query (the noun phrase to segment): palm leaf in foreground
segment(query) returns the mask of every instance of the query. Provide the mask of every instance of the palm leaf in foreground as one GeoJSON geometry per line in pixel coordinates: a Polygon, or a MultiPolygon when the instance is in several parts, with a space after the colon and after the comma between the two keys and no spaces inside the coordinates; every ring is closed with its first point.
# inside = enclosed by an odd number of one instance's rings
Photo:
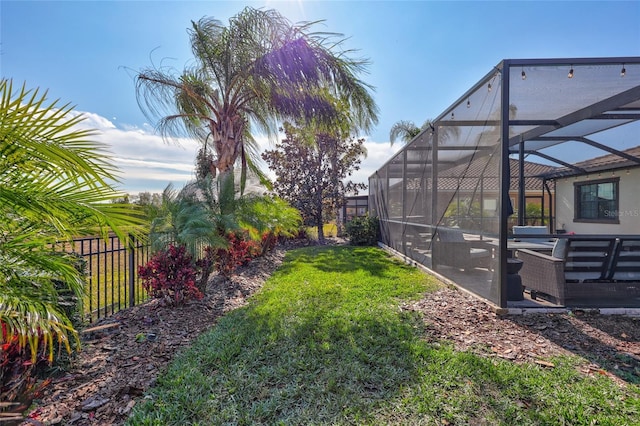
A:
{"type": "Polygon", "coordinates": [[[68,105],[58,106],[58,101],[48,102],[46,93],[35,90],[27,90],[25,85],[14,91],[13,82],[3,78],[0,82],[0,323],[4,324],[6,335],[0,337],[10,339],[17,335],[21,344],[29,348],[34,359],[43,343],[52,359],[54,339],[70,350],[70,342],[77,341],[75,330],[59,305],[57,286],[61,284],[75,293],[79,301],[84,291],[84,275],[75,268],[76,257],[55,250],[55,244],[69,242],[75,236],[98,231],[103,235],[113,232],[125,239],[128,231],[140,235],[144,223],[138,210],[131,206],[109,203],[123,196],[108,182],[117,182],[116,171],[104,146],[90,139],[96,133],[78,127],[83,119],[68,105]]]}

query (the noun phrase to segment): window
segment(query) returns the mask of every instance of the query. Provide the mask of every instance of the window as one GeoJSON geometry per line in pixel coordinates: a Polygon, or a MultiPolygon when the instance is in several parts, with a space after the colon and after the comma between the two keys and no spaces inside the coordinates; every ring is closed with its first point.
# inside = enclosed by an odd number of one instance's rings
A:
{"type": "Polygon", "coordinates": [[[610,179],[578,183],[575,184],[575,215],[574,220],[580,222],[598,222],[619,223],[617,211],[618,213],[619,194],[618,190],[619,184],[619,178],[610,179]]]}

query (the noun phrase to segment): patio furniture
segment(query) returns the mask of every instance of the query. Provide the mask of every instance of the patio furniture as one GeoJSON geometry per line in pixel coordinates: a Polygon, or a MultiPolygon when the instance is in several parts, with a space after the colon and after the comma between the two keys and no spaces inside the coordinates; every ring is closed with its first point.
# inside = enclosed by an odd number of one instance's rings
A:
{"type": "Polygon", "coordinates": [[[548,233],[546,226],[517,226],[517,225],[512,228],[513,232],[513,236],[516,241],[522,241],[526,242],[537,243],[550,242],[551,240],[549,237],[545,237],[548,233]],[[529,238],[529,236],[534,236],[536,237],[529,238]]]}
{"type": "MultiPolygon", "coordinates": [[[[509,258],[512,258],[515,251],[523,249],[527,249],[541,252],[549,254],[551,253],[555,243],[547,241],[541,242],[533,242],[526,240],[521,241],[517,241],[513,239],[507,239],[507,254],[509,258]]],[[[488,240],[486,244],[494,249],[498,249],[500,245],[499,240],[488,240]]]]}
{"type": "Polygon", "coordinates": [[[453,228],[437,228],[435,235],[433,255],[433,262],[437,265],[443,265],[455,267],[465,270],[481,267],[482,268],[491,269],[492,253],[491,249],[482,241],[466,240],[461,230],[453,228]]]}
{"type": "Polygon", "coordinates": [[[524,288],[530,289],[532,299],[540,297],[562,305],[581,299],[627,298],[640,296],[640,240],[627,240],[622,244],[614,237],[584,237],[577,236],[558,239],[551,255],[524,249],[516,251],[517,257],[524,262],[520,274],[524,288]],[[616,267],[621,268],[616,279],[616,267]],[[621,280],[621,276],[629,279],[621,280]]]}
{"type": "Polygon", "coordinates": [[[512,301],[520,301],[524,299],[523,293],[524,291],[521,278],[518,273],[522,267],[523,262],[519,259],[513,258],[507,258],[507,300],[512,301]]]}
{"type": "Polygon", "coordinates": [[[623,237],[618,240],[614,257],[611,263],[610,272],[608,278],[617,281],[640,281],[640,237],[637,238],[623,237]]]}

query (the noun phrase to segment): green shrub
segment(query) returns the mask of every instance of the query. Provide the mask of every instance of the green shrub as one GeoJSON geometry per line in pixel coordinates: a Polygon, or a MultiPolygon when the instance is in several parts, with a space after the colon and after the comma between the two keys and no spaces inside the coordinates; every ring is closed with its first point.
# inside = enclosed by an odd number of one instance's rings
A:
{"type": "Polygon", "coordinates": [[[376,217],[372,217],[368,216],[356,217],[346,223],[345,228],[347,237],[349,240],[350,244],[359,246],[368,245],[376,245],[379,235],[379,222],[376,217]]]}

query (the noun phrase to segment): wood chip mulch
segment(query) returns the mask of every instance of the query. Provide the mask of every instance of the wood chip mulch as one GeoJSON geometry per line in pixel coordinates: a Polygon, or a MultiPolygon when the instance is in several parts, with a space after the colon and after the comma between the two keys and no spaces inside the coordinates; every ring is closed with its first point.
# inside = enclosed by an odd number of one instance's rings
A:
{"type": "Polygon", "coordinates": [[[491,307],[475,297],[452,288],[444,288],[416,302],[404,305],[403,309],[420,312],[425,321],[427,340],[452,342],[457,350],[469,350],[484,356],[500,358],[519,363],[529,362],[553,368],[550,358],[565,355],[578,355],[586,361],[581,367],[583,373],[608,375],[620,383],[630,382],[640,384],[640,316],[607,315],[578,310],[561,313],[528,313],[520,315],[497,315],[491,307]]]}
{"type": "Polygon", "coordinates": [[[286,250],[280,248],[242,267],[230,280],[215,276],[209,281],[206,298],[177,308],[164,306],[156,300],[119,312],[112,317],[91,326],[97,331],[82,334],[83,348],[77,355],[68,371],[54,380],[45,390],[41,399],[34,401],[36,408],[29,413],[29,418],[23,425],[120,425],[124,423],[131,410],[143,397],[144,392],[154,385],[158,376],[179,351],[189,346],[201,333],[214,326],[219,318],[227,312],[245,305],[248,297],[253,294],[282,262],[286,250]]]}
{"type": "MultiPolygon", "coordinates": [[[[246,304],[247,298],[255,292],[281,263],[286,249],[279,248],[266,256],[253,261],[228,280],[215,277],[211,280],[206,298],[177,309],[162,306],[156,301],[122,311],[94,326],[106,326],[103,330],[83,334],[83,349],[76,357],[70,369],[49,385],[23,425],[55,424],[74,425],[122,425],[131,410],[143,397],[144,392],[154,385],[158,375],[180,350],[189,346],[198,335],[215,325],[221,315],[246,304]]],[[[452,342],[458,350],[469,350],[484,356],[506,359],[517,363],[534,362],[545,368],[553,368],[552,356],[572,354],[583,357],[585,362],[581,369],[585,374],[604,374],[623,384],[627,382],[640,383],[640,317],[613,316],[576,312],[560,314],[535,314],[499,316],[485,303],[465,293],[449,288],[444,288],[416,302],[403,305],[402,309],[419,312],[426,325],[426,340],[452,342]]]]}

